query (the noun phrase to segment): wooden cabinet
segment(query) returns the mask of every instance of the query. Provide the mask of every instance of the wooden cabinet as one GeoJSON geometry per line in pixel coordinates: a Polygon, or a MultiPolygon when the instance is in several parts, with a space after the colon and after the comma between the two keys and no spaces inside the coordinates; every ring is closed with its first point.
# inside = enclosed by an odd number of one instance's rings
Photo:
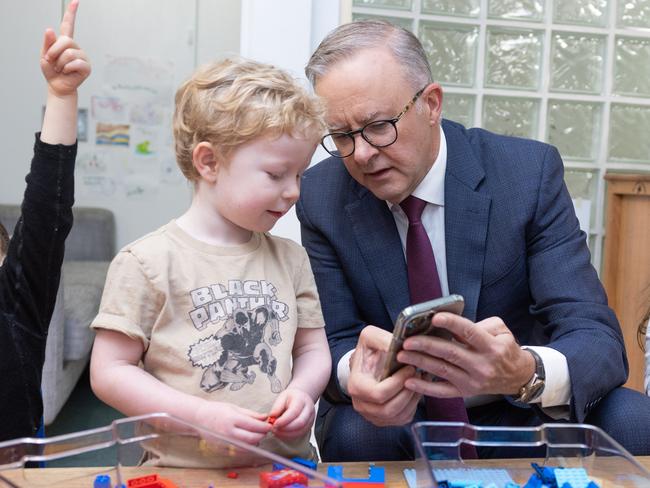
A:
{"type": "Polygon", "coordinates": [[[643,352],[638,343],[637,328],[650,302],[650,174],[622,174],[610,173],[605,176],[607,183],[607,207],[605,237],[603,281],[608,297],[610,306],[615,310],[623,331],[630,368],[630,375],[626,386],[639,391],[643,391],[645,361],[643,352]]]}

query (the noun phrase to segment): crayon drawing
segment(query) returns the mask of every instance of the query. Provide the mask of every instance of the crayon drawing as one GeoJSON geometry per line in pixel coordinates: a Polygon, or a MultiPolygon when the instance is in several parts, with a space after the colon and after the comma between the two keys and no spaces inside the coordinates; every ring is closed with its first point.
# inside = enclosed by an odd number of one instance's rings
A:
{"type": "Polygon", "coordinates": [[[129,134],[129,125],[125,124],[115,124],[97,123],[96,130],[96,144],[98,145],[129,146],[130,137],[129,134]]]}

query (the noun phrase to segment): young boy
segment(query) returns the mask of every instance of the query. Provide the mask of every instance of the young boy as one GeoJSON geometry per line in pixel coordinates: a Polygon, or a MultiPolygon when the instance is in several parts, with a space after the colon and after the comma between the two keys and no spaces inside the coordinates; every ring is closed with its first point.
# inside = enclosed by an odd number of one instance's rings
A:
{"type": "MultiPolygon", "coordinates": [[[[271,66],[244,60],[227,60],[198,70],[177,92],[173,127],[178,163],[182,172],[195,187],[190,209],[179,218],[125,247],[111,263],[99,313],[92,325],[97,331],[91,362],[91,386],[101,399],[129,416],[162,411],[227,436],[287,456],[314,457],[309,438],[314,416],[314,405],[329,379],[331,363],[320,305],[305,249],[292,242],[266,233],[297,202],[300,181],[324,129],[320,104],[284,72],[271,66]],[[265,420],[270,416],[278,418],[273,425],[265,420]]],[[[161,458],[150,452],[155,464],[200,466],[209,460],[161,458]]]]}
{"type": "Polygon", "coordinates": [[[84,53],[73,40],[74,23],[79,1],[73,0],[68,6],[61,23],[59,37],[51,28],[45,31],[40,61],[41,69],[48,85],[46,108],[41,133],[36,135],[33,158],[22,205],[21,215],[10,240],[6,230],[0,225],[0,371],[0,441],[35,435],[41,423],[43,407],[40,388],[48,328],[55,304],[64,252],[64,242],[72,226],[73,180],[76,151],[77,89],[90,73],[90,66],[84,53]]]}

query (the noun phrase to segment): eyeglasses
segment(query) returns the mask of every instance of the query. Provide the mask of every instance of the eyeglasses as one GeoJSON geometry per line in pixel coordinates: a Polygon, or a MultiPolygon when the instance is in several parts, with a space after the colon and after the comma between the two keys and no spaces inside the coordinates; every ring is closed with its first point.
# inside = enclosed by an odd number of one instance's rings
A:
{"type": "Polygon", "coordinates": [[[369,144],[374,147],[381,148],[392,145],[398,139],[397,123],[402,117],[414,104],[419,97],[425,90],[426,86],[415,94],[400,113],[395,117],[391,119],[373,121],[356,130],[345,132],[332,132],[325,135],[321,140],[322,147],[331,155],[338,158],[344,158],[353,154],[355,150],[355,135],[360,134],[363,139],[369,144]]]}

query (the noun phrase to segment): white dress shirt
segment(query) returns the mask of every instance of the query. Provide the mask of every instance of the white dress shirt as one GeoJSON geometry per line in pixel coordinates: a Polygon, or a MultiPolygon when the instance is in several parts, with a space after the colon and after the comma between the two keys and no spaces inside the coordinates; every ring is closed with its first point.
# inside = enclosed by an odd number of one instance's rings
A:
{"type": "MultiPolygon", "coordinates": [[[[447,148],[446,139],[441,126],[439,155],[430,170],[412,194],[427,202],[422,214],[421,219],[432,245],[443,296],[449,295],[446,261],[444,210],[444,184],[447,160],[447,148]]],[[[558,351],[548,347],[530,346],[541,358],[544,365],[546,378],[543,393],[534,402],[539,403],[548,415],[555,418],[569,418],[568,406],[571,398],[570,379],[566,357],[558,351]]],[[[406,239],[408,228],[408,219],[399,205],[387,202],[396,224],[404,252],[406,248],[406,239]]],[[[347,382],[349,375],[349,360],[353,350],[345,354],[340,360],[337,366],[337,375],[342,388],[347,390],[347,382]]],[[[468,407],[484,404],[501,397],[498,395],[482,395],[464,399],[468,407]]]]}

